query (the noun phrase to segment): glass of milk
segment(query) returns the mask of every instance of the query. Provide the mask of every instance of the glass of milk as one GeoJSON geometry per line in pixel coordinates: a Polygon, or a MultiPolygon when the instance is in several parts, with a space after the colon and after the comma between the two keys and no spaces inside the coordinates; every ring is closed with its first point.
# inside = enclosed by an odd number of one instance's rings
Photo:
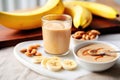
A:
{"type": "Polygon", "coordinates": [[[71,16],[64,14],[48,14],[50,15],[46,15],[42,17],[43,26],[42,24],[43,39],[44,49],[46,53],[50,54],[59,55],[64,55],[69,53],[70,38],[71,34],[72,20],[71,16]]]}

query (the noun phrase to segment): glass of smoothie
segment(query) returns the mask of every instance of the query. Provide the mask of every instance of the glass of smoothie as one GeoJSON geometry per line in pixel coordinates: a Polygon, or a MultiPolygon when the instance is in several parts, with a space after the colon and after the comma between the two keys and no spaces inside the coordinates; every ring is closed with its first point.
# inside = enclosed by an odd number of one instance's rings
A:
{"type": "Polygon", "coordinates": [[[69,53],[70,38],[71,34],[72,20],[71,16],[64,14],[48,14],[50,15],[46,15],[42,17],[42,21],[43,23],[42,27],[43,39],[44,48],[45,52],[49,54],[60,55],[64,55],[68,53],[69,53]]]}

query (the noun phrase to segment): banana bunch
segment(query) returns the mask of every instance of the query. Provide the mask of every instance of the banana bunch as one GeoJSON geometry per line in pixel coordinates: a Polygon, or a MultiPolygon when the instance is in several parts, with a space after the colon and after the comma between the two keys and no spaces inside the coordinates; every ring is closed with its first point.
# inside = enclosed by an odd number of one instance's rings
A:
{"type": "Polygon", "coordinates": [[[59,71],[62,69],[62,68],[66,70],[73,70],[77,67],[77,63],[73,60],[69,59],[67,59],[63,61],[62,62],[61,58],[55,56],[47,58],[48,57],[39,56],[35,56],[33,59],[33,63],[37,63],[35,64],[41,63],[41,65],[42,67],[47,69],[51,71],[56,71],[54,72],[59,71]]]}
{"type": "Polygon", "coordinates": [[[48,2],[43,7],[39,8],[38,8],[34,10],[23,12],[18,13],[17,11],[16,13],[14,12],[15,13],[9,12],[0,12],[0,24],[6,27],[19,30],[25,30],[32,29],[36,28],[41,27],[42,24],[41,17],[45,15],[54,13],[55,14],[62,14],[64,11],[64,6],[61,0],[48,0],[48,2]]]}
{"type": "Polygon", "coordinates": [[[103,17],[107,19],[114,19],[119,16],[117,11],[111,7],[109,6],[98,3],[92,2],[83,1],[79,1],[75,0],[77,1],[68,1],[64,2],[65,10],[64,12],[67,14],[70,14],[71,15],[73,19],[73,23],[76,28],[80,27],[85,28],[91,23],[92,19],[92,14],[103,17]]]}
{"type": "Polygon", "coordinates": [[[119,16],[117,11],[113,8],[109,6],[102,4],[93,2],[81,1],[77,1],[79,0],[75,1],[64,2],[65,5],[69,4],[74,5],[79,5],[84,7],[89,10],[89,11],[95,15],[103,17],[109,19],[114,19],[119,16]]]}
{"type": "Polygon", "coordinates": [[[92,13],[85,8],[79,5],[75,5],[71,3],[67,4],[65,2],[64,7],[65,5],[65,11],[63,11],[67,14],[71,15],[73,19],[73,23],[74,27],[78,28],[78,27],[82,26],[80,27],[85,28],[91,23],[92,19],[92,13]]]}

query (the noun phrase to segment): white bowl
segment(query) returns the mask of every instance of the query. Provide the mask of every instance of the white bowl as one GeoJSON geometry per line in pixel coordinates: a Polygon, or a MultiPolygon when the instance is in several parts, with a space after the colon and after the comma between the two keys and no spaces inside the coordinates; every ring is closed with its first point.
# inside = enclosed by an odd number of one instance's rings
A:
{"type": "Polygon", "coordinates": [[[98,34],[94,39],[90,40],[82,40],[73,38],[71,34],[71,41],[74,46],[80,43],[83,43],[89,41],[94,41],[98,40],[98,36],[99,38],[98,34]]]}
{"type": "Polygon", "coordinates": [[[92,62],[82,59],[79,57],[78,57],[76,53],[77,53],[78,49],[80,49],[80,48],[85,46],[89,44],[96,43],[100,43],[105,44],[110,46],[116,50],[118,50],[116,51],[120,50],[119,48],[114,45],[107,42],[99,41],[86,41],[88,42],[80,43],[73,48],[73,50],[72,50],[75,58],[80,65],[82,67],[90,71],[103,71],[107,69],[108,69],[113,66],[118,59],[120,55],[119,53],[117,53],[117,57],[114,59],[110,61],[106,62],[92,62]]]}

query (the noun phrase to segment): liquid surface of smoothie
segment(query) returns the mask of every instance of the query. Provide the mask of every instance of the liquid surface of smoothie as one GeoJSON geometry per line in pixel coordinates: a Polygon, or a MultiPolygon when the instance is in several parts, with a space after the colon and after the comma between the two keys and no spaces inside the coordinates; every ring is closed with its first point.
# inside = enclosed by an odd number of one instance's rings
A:
{"type": "MultiPolygon", "coordinates": [[[[91,55],[89,53],[90,50],[96,50],[96,52],[100,52],[100,51],[114,51],[115,49],[112,48],[111,46],[105,44],[100,44],[98,43],[98,44],[91,44],[83,47],[81,48],[77,52],[77,56],[80,57],[82,59],[86,60],[86,61],[90,61],[90,62],[107,62],[110,61],[114,59],[117,57],[117,53],[112,53],[112,55],[95,55],[95,56],[91,55]]],[[[95,51],[94,52],[95,52],[95,51]]]]}
{"type": "Polygon", "coordinates": [[[69,49],[70,38],[71,32],[71,26],[68,22],[68,25],[65,21],[65,23],[61,21],[50,21],[45,23],[44,23],[42,28],[43,32],[43,36],[44,46],[45,51],[50,54],[62,54],[66,53],[69,49]]]}

